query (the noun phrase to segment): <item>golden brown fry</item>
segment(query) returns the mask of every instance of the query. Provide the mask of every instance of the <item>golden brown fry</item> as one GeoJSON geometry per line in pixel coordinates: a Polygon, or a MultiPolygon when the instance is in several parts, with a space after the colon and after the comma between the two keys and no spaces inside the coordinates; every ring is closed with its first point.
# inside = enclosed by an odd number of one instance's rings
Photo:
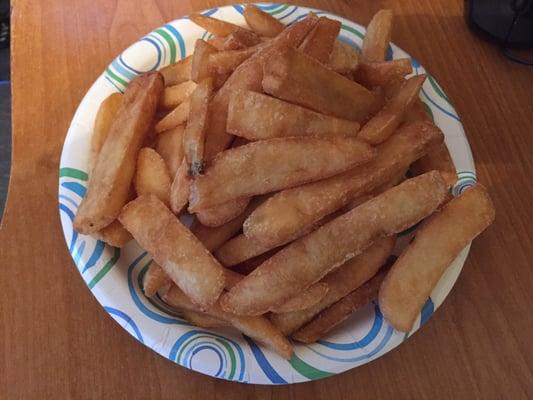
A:
{"type": "MultiPolygon", "coordinates": [[[[174,283],[164,270],[156,262],[152,261],[148,269],[143,277],[143,289],[146,296],[150,297],[154,295],[159,291],[163,289],[167,286],[174,283]]],[[[243,275],[231,270],[223,268],[224,275],[225,289],[229,289],[242,279],[243,275]]]]}
{"type": "Polygon", "coordinates": [[[225,38],[223,46],[223,50],[238,50],[243,49],[257,45],[262,42],[262,38],[255,33],[246,29],[241,28],[237,29],[225,38]]]}
{"type": "Polygon", "coordinates": [[[399,59],[388,61],[364,63],[362,61],[358,66],[354,73],[354,80],[367,88],[371,88],[377,86],[384,86],[392,79],[404,78],[408,74],[412,73],[412,67],[410,59],[406,58],[402,59],[399,59]]]}
{"type": "Polygon", "coordinates": [[[231,269],[236,271],[244,275],[247,275],[257,268],[260,265],[279,251],[284,247],[278,247],[251,259],[245,261],[237,265],[231,267],[231,269]]]}
{"type": "Polygon", "coordinates": [[[206,159],[210,160],[221,151],[228,147],[232,140],[233,135],[227,133],[226,128],[228,105],[231,93],[236,90],[245,90],[262,91],[261,83],[263,76],[263,60],[271,58],[276,49],[289,45],[298,46],[306,35],[312,28],[317,20],[317,16],[310,16],[288,27],[276,38],[241,64],[227,80],[218,92],[214,95],[211,105],[211,111],[212,115],[206,139],[206,159]]]}
{"type": "MultiPolygon", "coordinates": [[[[346,209],[338,211],[326,216],[316,223],[309,226],[302,230],[297,232],[282,243],[278,243],[275,245],[266,245],[248,238],[244,234],[239,235],[228,241],[216,251],[215,256],[224,266],[233,267],[241,264],[246,261],[271,251],[280,249],[280,247],[307,234],[313,230],[339,216],[343,212],[350,210],[347,206],[346,209]]],[[[369,196],[366,200],[370,198],[369,196]]]]}
{"type": "Polygon", "coordinates": [[[155,260],[178,286],[197,304],[206,307],[215,303],[223,289],[225,282],[224,269],[201,243],[156,196],[150,194],[141,196],[126,205],[120,214],[119,219],[124,226],[133,236],[142,248],[149,252],[155,260]]]}
{"type": "Polygon", "coordinates": [[[96,116],[94,126],[93,133],[91,137],[91,144],[89,156],[88,166],[89,176],[91,172],[96,162],[99,153],[108,135],[110,128],[117,113],[121,105],[123,95],[117,92],[112,94],[102,101],[96,116]]]}
{"type": "MultiPolygon", "coordinates": [[[[411,165],[411,170],[416,176],[431,170],[438,170],[444,178],[449,187],[453,187],[457,181],[458,178],[455,166],[447,146],[445,143],[439,143],[425,155],[411,165]]],[[[406,115],[406,123],[409,121],[431,121],[432,119],[427,110],[427,106],[420,100],[418,99],[406,115]]]]}
{"type": "Polygon", "coordinates": [[[223,311],[217,303],[214,304],[202,310],[188,299],[186,295],[176,286],[171,286],[171,288],[162,294],[162,299],[168,304],[179,309],[183,309],[195,311],[203,311],[208,315],[228,322],[241,332],[272,349],[288,360],[292,355],[293,350],[288,340],[264,317],[248,317],[236,315],[223,311]]]}
{"type": "Polygon", "coordinates": [[[156,142],[155,149],[164,160],[171,177],[173,178],[184,157],[183,144],[183,138],[184,126],[180,125],[167,131],[161,132],[156,138],[156,142]]]}
{"type": "Polygon", "coordinates": [[[183,82],[191,80],[192,56],[188,56],[174,64],[171,64],[161,69],[160,72],[164,79],[165,86],[170,86],[179,84],[183,82]]]}
{"type": "Polygon", "coordinates": [[[271,308],[271,312],[279,313],[294,312],[306,309],[313,306],[318,303],[326,296],[329,289],[328,285],[323,282],[318,282],[308,288],[302,292],[291,298],[284,303],[276,307],[271,308]]]}
{"type": "Polygon", "coordinates": [[[334,137],[321,139],[312,137],[292,137],[290,138],[276,138],[252,143],[225,151],[214,159],[204,175],[198,176],[191,185],[191,192],[189,200],[189,210],[193,211],[253,195],[267,193],[334,175],[360,164],[367,162],[376,156],[374,149],[353,138],[334,137]]]}
{"type": "Polygon", "coordinates": [[[237,25],[215,18],[197,13],[192,13],[189,17],[191,21],[203,28],[211,33],[216,36],[226,36],[230,34],[236,30],[243,29],[237,25]]]}
{"type": "Polygon", "coordinates": [[[366,123],[357,136],[359,138],[370,144],[375,145],[382,143],[394,133],[403,120],[406,113],[412,106],[417,99],[426,75],[417,75],[408,79],[400,88],[394,97],[387,102],[384,108],[379,111],[376,115],[366,123]]]}
{"type": "Polygon", "coordinates": [[[221,264],[227,267],[235,266],[247,260],[251,259],[272,249],[272,247],[250,239],[245,236],[246,235],[241,234],[224,243],[214,254],[221,264]]]}
{"type": "Polygon", "coordinates": [[[215,36],[207,40],[208,43],[215,48],[220,51],[226,50],[225,48],[224,50],[224,45],[226,38],[225,36],[215,36]]]}
{"type": "Polygon", "coordinates": [[[319,313],[344,297],[374,276],[390,255],[395,243],[395,236],[386,238],[377,240],[373,245],[359,255],[346,262],[336,270],[324,277],[320,282],[325,283],[328,287],[328,292],[319,302],[305,309],[289,312],[278,312],[269,316],[274,325],[280,329],[283,334],[290,335],[305,324],[310,321],[319,313]]]}
{"type": "Polygon", "coordinates": [[[137,159],[137,154],[147,134],[156,110],[156,105],[163,87],[163,80],[160,74],[156,72],[139,76],[129,84],[125,92],[121,106],[116,115],[111,126],[107,137],[102,147],[89,182],[87,192],[81,203],[74,221],[74,229],[81,233],[88,234],[93,233],[105,227],[115,220],[123,206],[127,201],[137,159]]]}
{"type": "Polygon", "coordinates": [[[278,35],[284,29],[284,25],[278,20],[274,17],[267,13],[261,10],[256,6],[252,4],[247,4],[244,10],[243,15],[248,25],[255,32],[259,35],[267,37],[274,37],[278,35]]]}
{"type": "Polygon", "coordinates": [[[373,190],[377,187],[384,184],[398,173],[406,169],[414,161],[422,156],[434,145],[442,142],[443,138],[442,132],[434,125],[428,122],[418,122],[402,128],[387,141],[378,147],[378,155],[376,159],[366,164],[334,177],[295,188],[282,191],[274,195],[251,214],[243,225],[244,234],[251,239],[272,246],[285,242],[299,232],[319,221],[323,218],[347,204],[356,197],[373,190]]]}
{"type": "Polygon", "coordinates": [[[127,244],[132,238],[131,234],[122,226],[118,220],[114,220],[113,222],[92,235],[95,238],[102,241],[111,246],[115,247],[120,248],[127,244]]]}
{"type": "Polygon", "coordinates": [[[183,138],[183,144],[185,156],[191,172],[193,176],[199,175],[203,171],[204,163],[204,157],[205,137],[209,119],[209,104],[211,95],[213,88],[213,83],[211,78],[207,78],[200,82],[198,86],[191,96],[190,101],[190,116],[187,123],[183,138]]]}
{"type": "Polygon", "coordinates": [[[195,212],[197,219],[204,225],[210,227],[218,227],[241,215],[248,205],[251,199],[249,198],[243,198],[209,208],[202,209],[195,212]]]}
{"type": "Polygon", "coordinates": [[[176,85],[171,86],[167,86],[164,90],[159,102],[159,106],[164,109],[168,110],[172,110],[185,101],[189,97],[196,87],[196,83],[191,80],[190,81],[186,81],[176,85]]]}
{"type": "Polygon", "coordinates": [[[228,110],[227,131],[235,135],[252,140],[260,140],[286,136],[355,136],[359,130],[359,123],[326,115],[262,94],[250,91],[236,91],[231,96],[228,110]]]}
{"type": "Polygon", "coordinates": [[[428,219],[418,231],[413,242],[407,247],[397,260],[383,282],[379,294],[379,303],[381,311],[388,322],[396,329],[405,332],[410,330],[426,300],[444,272],[464,247],[489,226],[495,218],[495,210],[491,200],[486,190],[482,185],[478,184],[449,202],[438,212],[428,219]]]}
{"type": "Polygon", "coordinates": [[[212,252],[216,250],[234,236],[241,230],[243,222],[256,207],[261,203],[257,198],[251,203],[250,203],[242,213],[231,220],[220,226],[216,227],[210,227],[202,225],[198,220],[194,220],[190,228],[193,233],[204,245],[208,250],[212,252]]]}
{"type": "Polygon", "coordinates": [[[407,229],[432,213],[446,196],[447,187],[439,173],[435,171],[406,181],[326,224],[306,236],[295,241],[277,253],[227,292],[221,296],[220,303],[224,310],[241,315],[261,315],[272,307],[280,305],[294,294],[305,289],[350,259],[360,254],[379,238],[391,235],[407,229]]]}
{"type": "Polygon", "coordinates": [[[155,131],[158,133],[174,128],[178,126],[186,123],[189,116],[190,104],[189,98],[178,106],[172,111],[168,114],[155,125],[155,131]]]}
{"type": "Polygon", "coordinates": [[[431,170],[438,170],[442,175],[450,188],[456,183],[458,178],[455,166],[448,149],[445,143],[443,143],[431,150],[423,157],[412,164],[411,170],[415,175],[419,175],[431,170]]]}
{"type": "Polygon", "coordinates": [[[293,48],[285,48],[280,50],[264,64],[263,90],[267,93],[284,100],[304,106],[325,114],[356,121],[361,121],[380,109],[384,100],[379,93],[370,91],[357,83],[325,67],[321,63],[293,48]]]}
{"type": "Polygon", "coordinates": [[[179,215],[187,204],[190,192],[190,185],[192,180],[189,174],[188,169],[189,171],[188,164],[184,158],[175,175],[171,186],[170,193],[170,208],[174,214],[179,215]]]}
{"type": "Polygon", "coordinates": [[[324,337],[326,333],[345,320],[356,311],[363,307],[371,301],[377,296],[379,288],[386,274],[386,270],[384,269],[360,287],[317,315],[315,319],[297,331],[291,336],[297,341],[308,344],[315,342],[324,337]]]}
{"type": "Polygon", "coordinates": [[[329,60],[339,33],[340,32],[341,24],[339,21],[330,19],[326,17],[320,17],[313,29],[307,36],[299,47],[302,52],[322,63],[326,64],[329,60]]]}
{"type": "Polygon", "coordinates": [[[154,296],[159,290],[167,285],[172,284],[172,281],[163,269],[156,262],[152,261],[149,266],[144,275],[142,281],[144,294],[149,297],[154,296]]]}
{"type": "Polygon", "coordinates": [[[349,44],[343,42],[337,39],[334,43],[327,66],[334,71],[341,74],[346,75],[350,74],[358,68],[359,62],[359,54],[356,49],[349,44]]]}
{"type": "Polygon", "coordinates": [[[196,311],[184,309],[179,310],[185,319],[197,326],[204,328],[219,328],[229,326],[229,322],[216,318],[205,313],[200,311],[196,311]]]}
{"type": "Polygon", "coordinates": [[[428,121],[433,122],[433,119],[431,115],[427,105],[418,98],[413,105],[407,112],[403,124],[419,121],[428,121]]]}
{"type": "Polygon", "coordinates": [[[375,14],[368,26],[363,42],[361,56],[361,61],[366,62],[375,62],[384,61],[386,56],[387,51],[391,37],[392,30],[393,14],[392,10],[388,9],[382,9],[375,14]]]}
{"type": "Polygon", "coordinates": [[[144,147],[139,151],[137,161],[136,169],[133,183],[137,194],[140,195],[151,193],[155,195],[164,203],[168,206],[169,202],[171,179],[163,158],[154,150],[150,148],[144,147]]]}
{"type": "Polygon", "coordinates": [[[212,76],[209,66],[208,59],[210,54],[213,54],[217,52],[216,48],[215,48],[202,39],[197,39],[195,43],[195,47],[193,55],[192,67],[191,74],[191,78],[194,82],[199,83],[203,80],[207,78],[212,76]]]}
{"type": "Polygon", "coordinates": [[[233,72],[239,65],[254,54],[261,46],[255,46],[239,50],[233,50],[221,51],[210,54],[207,61],[209,71],[214,75],[221,75],[233,72]]]}

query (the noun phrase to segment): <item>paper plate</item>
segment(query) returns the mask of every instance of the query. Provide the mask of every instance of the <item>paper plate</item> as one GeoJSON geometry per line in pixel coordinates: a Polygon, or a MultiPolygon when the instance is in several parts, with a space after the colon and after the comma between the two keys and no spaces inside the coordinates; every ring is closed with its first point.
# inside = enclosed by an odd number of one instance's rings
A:
{"type": "MultiPolygon", "coordinates": [[[[139,341],[173,362],[201,373],[228,380],[259,384],[286,384],[325,378],[364,364],[383,355],[403,342],[426,322],[450,291],[460,272],[468,252],[466,247],[447,271],[427,301],[413,330],[408,334],[397,332],[385,322],[375,302],[360,310],[323,340],[312,345],[294,344],[295,355],[289,362],[232,329],[207,330],[193,326],[170,310],[159,300],[146,298],[141,289],[142,277],[150,261],[150,256],[133,241],[122,249],[113,248],[89,236],[81,235],[73,231],[72,222],[87,186],[87,166],[89,147],[95,116],[101,101],[114,92],[123,91],[130,80],[144,72],[159,69],[192,53],[196,39],[210,37],[207,32],[190,21],[186,16],[154,30],[128,48],[114,60],[92,86],[77,109],[67,134],[61,158],[59,176],[59,206],[61,222],[68,248],[83,280],[103,307],[119,324],[139,341]]],[[[457,114],[437,82],[429,74],[421,92],[421,98],[431,111],[434,121],[443,131],[460,179],[452,190],[455,195],[476,181],[474,165],[468,142],[457,114]]],[[[360,25],[327,12],[285,4],[258,4],[261,8],[287,25],[302,18],[310,11],[342,21],[341,40],[359,49],[366,30],[360,25]]],[[[234,5],[203,11],[204,15],[209,15],[238,24],[244,24],[243,5],[234,5]]],[[[387,58],[404,58],[410,56],[395,45],[390,46],[387,58]]],[[[415,59],[411,58],[414,74],[428,73],[415,59]]]]}

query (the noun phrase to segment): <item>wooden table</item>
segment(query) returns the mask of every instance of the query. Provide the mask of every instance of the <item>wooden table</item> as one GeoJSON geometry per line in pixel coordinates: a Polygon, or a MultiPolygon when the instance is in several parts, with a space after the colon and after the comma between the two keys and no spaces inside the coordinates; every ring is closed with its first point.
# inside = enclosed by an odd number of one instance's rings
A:
{"type": "Polygon", "coordinates": [[[377,9],[390,6],[396,13],[393,41],[417,58],[437,79],[455,105],[465,127],[476,161],[479,179],[489,187],[497,209],[496,223],[475,242],[461,277],[446,302],[427,326],[399,348],[374,362],[335,377],[311,383],[277,387],[243,385],[205,377],[172,364],[140,344],[110,318],[90,294],[73,265],[62,236],[57,207],[58,162],[63,141],[73,113],[89,86],[115,55],[144,34],[168,21],[190,12],[221,4],[215,1],[153,0],[52,0],[44,2],[17,0],[13,6],[13,161],[9,196],[0,237],[0,257],[2,265],[0,300],[0,344],[1,348],[0,389],[2,398],[184,398],[191,399],[292,398],[297,399],[409,398],[512,399],[533,398],[533,273],[533,211],[533,69],[508,62],[495,47],[471,35],[462,16],[462,1],[336,1],[330,0],[300,1],[304,5],[326,9],[366,25],[377,9]]]}

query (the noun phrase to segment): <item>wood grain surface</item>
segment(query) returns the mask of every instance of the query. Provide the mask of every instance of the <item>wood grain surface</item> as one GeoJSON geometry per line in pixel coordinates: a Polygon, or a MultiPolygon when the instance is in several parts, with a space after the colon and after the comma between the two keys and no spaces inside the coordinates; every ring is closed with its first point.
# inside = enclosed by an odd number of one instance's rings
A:
{"type": "Polygon", "coordinates": [[[533,399],[533,211],[533,69],[509,62],[496,47],[473,36],[464,24],[462,0],[342,1],[330,0],[300,1],[301,5],[325,9],[366,25],[375,11],[386,6],[396,12],[393,41],[416,58],[434,75],[454,104],[461,117],[475,157],[479,180],[488,186],[497,208],[496,223],[475,242],[462,274],[449,297],[427,325],[404,344],[382,358],[349,372],[322,381],[279,387],[253,386],[216,380],[175,365],[140,344],[108,316],[86,288],[69,255],[61,232],[57,202],[58,168],[60,152],[72,115],[86,91],[105,67],[125,47],[158,26],[187,13],[225,3],[220,1],[164,0],[18,0],[13,2],[12,22],[13,160],[8,200],[0,234],[1,285],[0,298],[0,397],[7,399],[53,398],[204,399],[419,399],[533,399]]]}

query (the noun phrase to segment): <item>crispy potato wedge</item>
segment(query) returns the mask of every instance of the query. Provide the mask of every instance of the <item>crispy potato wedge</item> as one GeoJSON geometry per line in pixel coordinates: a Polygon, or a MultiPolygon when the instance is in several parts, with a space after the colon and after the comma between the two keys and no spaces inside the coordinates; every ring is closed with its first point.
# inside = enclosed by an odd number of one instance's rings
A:
{"type": "Polygon", "coordinates": [[[139,151],[134,179],[133,181],[136,192],[139,196],[151,193],[157,196],[165,205],[169,205],[171,179],[164,160],[156,151],[150,148],[144,147],[139,151]]]}
{"type": "MultiPolygon", "coordinates": [[[[452,159],[446,143],[443,142],[437,145],[426,154],[411,165],[411,172],[415,175],[419,175],[432,170],[438,170],[444,178],[449,187],[453,187],[457,181],[458,178],[455,165],[452,159]]],[[[419,99],[417,99],[406,115],[404,124],[413,121],[432,121],[432,118],[427,110],[427,106],[419,99]]]]}
{"type": "Polygon", "coordinates": [[[435,211],[447,194],[446,184],[438,172],[434,171],[405,181],[401,184],[385,192],[285,247],[264,263],[227,292],[221,296],[220,305],[224,310],[241,315],[259,315],[280,304],[324,277],[350,259],[360,254],[379,238],[395,234],[412,226],[435,211]]]}
{"type": "Polygon", "coordinates": [[[190,106],[190,102],[188,98],[158,122],[156,123],[155,127],[155,131],[158,133],[172,129],[187,122],[189,116],[190,106]]]}
{"type": "Polygon", "coordinates": [[[426,74],[414,76],[405,81],[394,97],[387,102],[384,108],[379,111],[375,116],[366,123],[357,136],[359,138],[370,144],[375,145],[382,143],[394,133],[404,119],[406,113],[413,105],[418,98],[420,90],[425,80],[426,74]]]}
{"type": "Polygon", "coordinates": [[[122,225],[118,220],[114,220],[113,222],[92,235],[95,238],[104,242],[109,245],[114,247],[121,248],[133,239],[131,235],[122,225]]]}
{"type": "Polygon", "coordinates": [[[184,125],[180,125],[167,131],[161,132],[156,138],[156,142],[155,149],[164,160],[171,177],[175,176],[177,170],[181,164],[184,157],[183,142],[184,125]]]}
{"type": "Polygon", "coordinates": [[[178,63],[171,64],[163,68],[159,71],[163,77],[165,86],[171,86],[175,85],[191,80],[192,56],[188,56],[183,59],[177,62],[178,63]]]}
{"type": "Polygon", "coordinates": [[[340,31],[341,25],[339,21],[330,19],[326,17],[320,17],[317,23],[312,30],[307,36],[299,47],[302,52],[322,63],[325,64],[329,61],[334,46],[340,31]]]}
{"type": "Polygon", "coordinates": [[[237,67],[234,72],[214,96],[211,105],[211,116],[208,132],[206,139],[206,159],[209,160],[230,145],[234,135],[226,133],[226,126],[228,110],[228,105],[231,93],[236,90],[243,90],[262,91],[261,83],[263,76],[263,60],[271,58],[273,53],[281,47],[289,45],[298,46],[317,21],[317,16],[310,16],[288,27],[276,38],[237,67]]]}
{"type": "Polygon", "coordinates": [[[358,66],[354,73],[354,80],[367,88],[371,88],[377,86],[384,86],[392,79],[402,79],[406,76],[412,73],[412,67],[410,59],[406,58],[402,59],[398,59],[389,61],[364,63],[362,61],[358,66]]]}
{"type": "Polygon", "coordinates": [[[349,203],[351,200],[384,184],[397,174],[407,169],[411,163],[425,154],[435,145],[442,142],[443,138],[442,132],[434,125],[428,122],[418,122],[404,127],[378,148],[378,155],[376,159],[366,164],[334,177],[299,187],[282,191],[274,195],[254,211],[243,224],[243,233],[251,239],[272,246],[285,242],[289,238],[349,203]]]}
{"type": "Polygon", "coordinates": [[[179,215],[183,210],[187,204],[190,193],[190,185],[192,180],[189,174],[189,168],[187,163],[184,158],[175,175],[171,186],[170,193],[170,208],[174,214],[179,215]]]}
{"type": "Polygon", "coordinates": [[[223,51],[227,49],[224,48],[225,39],[226,41],[226,36],[214,36],[207,40],[208,43],[219,51],[223,51]]]}
{"type": "Polygon", "coordinates": [[[208,64],[209,55],[216,53],[217,49],[205,41],[201,39],[197,39],[195,43],[195,47],[193,55],[192,67],[191,74],[191,78],[194,82],[198,83],[203,80],[210,77],[212,78],[213,76],[209,68],[209,62],[208,64]]]}
{"type": "Polygon", "coordinates": [[[194,81],[190,80],[191,81],[186,81],[176,85],[171,86],[167,86],[164,90],[159,102],[159,106],[164,109],[168,110],[172,110],[185,101],[191,94],[195,89],[197,85],[194,81]]]}
{"type": "Polygon", "coordinates": [[[117,92],[110,95],[101,103],[95,119],[93,133],[91,137],[91,142],[88,165],[89,163],[88,169],[90,176],[93,169],[103,144],[107,138],[110,128],[117,113],[122,103],[122,94],[117,92]]]}
{"type": "Polygon", "coordinates": [[[251,140],[263,140],[277,137],[298,136],[355,136],[359,130],[360,126],[358,122],[338,118],[316,112],[303,107],[262,94],[249,91],[236,91],[231,95],[228,110],[227,131],[235,135],[251,140]]]}
{"type": "Polygon", "coordinates": [[[324,277],[320,282],[324,283],[328,286],[328,291],[324,297],[315,304],[304,309],[292,311],[284,311],[275,310],[275,314],[271,314],[270,318],[274,325],[277,326],[284,335],[290,335],[310,321],[318,314],[332,305],[359,287],[374,276],[390,255],[393,249],[395,242],[395,236],[385,238],[375,241],[373,245],[359,255],[346,262],[336,270],[324,277]]]}
{"type": "Polygon", "coordinates": [[[271,311],[276,313],[287,312],[294,312],[305,309],[311,307],[322,300],[326,296],[329,289],[327,284],[323,282],[318,282],[308,288],[302,292],[291,298],[282,304],[276,307],[271,308],[271,311]]]}
{"type": "Polygon", "coordinates": [[[307,107],[319,112],[337,117],[360,122],[380,109],[383,104],[383,98],[380,93],[370,91],[357,83],[327,68],[317,61],[298,50],[289,47],[279,50],[264,66],[264,75],[262,85],[265,92],[281,99],[307,107]]]}
{"type": "Polygon", "coordinates": [[[279,251],[284,247],[278,247],[251,259],[245,261],[237,265],[231,267],[231,269],[236,271],[244,275],[247,275],[257,268],[260,265],[279,251]]]}
{"type": "Polygon", "coordinates": [[[123,206],[127,201],[137,159],[137,154],[147,134],[156,110],[157,102],[163,89],[163,80],[160,74],[156,72],[142,75],[130,82],[125,92],[122,103],[112,123],[105,141],[102,147],[89,182],[86,195],[82,200],[73,224],[76,231],[86,234],[94,233],[108,225],[115,220],[123,206]]]}
{"type": "Polygon", "coordinates": [[[211,316],[201,311],[196,311],[184,309],[180,311],[184,318],[193,324],[200,327],[205,328],[219,328],[223,327],[230,326],[230,323],[221,319],[211,316]]]}
{"type": "Polygon", "coordinates": [[[374,149],[355,139],[335,137],[324,139],[309,137],[297,137],[293,138],[277,138],[251,143],[223,152],[214,159],[204,175],[198,176],[191,185],[191,191],[188,209],[192,211],[225,203],[232,200],[275,191],[331,176],[368,161],[375,157],[376,153],[374,149]]]}
{"type": "Polygon", "coordinates": [[[240,316],[223,311],[217,303],[203,309],[200,308],[188,299],[187,295],[176,286],[172,285],[170,289],[162,293],[162,299],[169,305],[178,309],[184,309],[199,312],[203,312],[208,315],[228,322],[238,330],[275,351],[283,357],[289,359],[292,355],[293,351],[290,343],[265,317],[250,317],[240,316]]]}
{"type": "MultiPolygon", "coordinates": [[[[159,291],[173,284],[173,281],[160,265],[153,261],[150,264],[148,269],[143,277],[143,290],[146,296],[150,297],[154,295],[159,291]]],[[[229,289],[241,280],[244,276],[234,271],[223,268],[224,275],[225,289],[229,289]]]]}
{"type": "Polygon", "coordinates": [[[381,286],[379,293],[379,304],[385,318],[395,329],[405,332],[410,331],[426,300],[444,272],[465,246],[487,228],[493,221],[495,217],[495,210],[491,200],[485,188],[481,185],[477,184],[446,204],[441,210],[429,218],[417,232],[414,240],[403,252],[394,264],[381,286]]]}
{"type": "Polygon", "coordinates": [[[247,260],[251,259],[272,249],[272,247],[250,239],[241,233],[240,235],[234,237],[223,244],[214,254],[221,264],[227,267],[235,266],[247,260]]]}
{"type": "Polygon", "coordinates": [[[209,227],[218,227],[226,223],[240,215],[246,208],[251,198],[243,198],[245,199],[240,199],[210,208],[206,208],[196,211],[195,215],[202,224],[209,227]]]}
{"type": "Polygon", "coordinates": [[[194,13],[189,16],[190,20],[204,29],[216,36],[226,36],[232,33],[236,30],[243,29],[239,26],[219,19],[197,13],[194,13]]]}
{"type": "Polygon", "coordinates": [[[255,46],[238,50],[220,51],[209,55],[207,60],[208,68],[212,75],[222,75],[233,72],[240,64],[257,52],[260,46],[255,46]]]}
{"type": "Polygon", "coordinates": [[[446,181],[449,187],[453,187],[457,181],[458,178],[455,166],[448,149],[445,143],[441,143],[440,145],[431,150],[424,156],[413,163],[410,170],[416,175],[422,174],[430,170],[438,170],[446,181]]]}
{"type": "Polygon", "coordinates": [[[346,296],[328,308],[320,312],[315,319],[294,333],[292,336],[297,341],[308,344],[315,342],[324,337],[326,333],[345,320],[356,311],[369,303],[377,296],[379,288],[386,274],[385,269],[378,273],[368,281],[346,296]]]}
{"type": "Polygon", "coordinates": [[[363,42],[361,54],[361,61],[366,62],[375,62],[384,61],[386,56],[387,51],[391,37],[392,30],[393,16],[392,10],[386,9],[382,9],[376,13],[368,25],[363,42]]]}
{"type": "Polygon", "coordinates": [[[223,50],[238,50],[243,49],[257,45],[262,42],[262,38],[255,33],[246,29],[241,28],[237,29],[226,37],[223,46],[223,50]]]}
{"type": "Polygon", "coordinates": [[[203,171],[204,165],[204,152],[206,131],[209,121],[209,104],[213,88],[213,82],[211,78],[207,78],[200,82],[195,90],[192,94],[190,100],[190,115],[185,130],[183,138],[183,144],[185,156],[191,172],[193,176],[199,175],[203,171]]]}
{"type": "Polygon", "coordinates": [[[359,63],[359,54],[356,49],[349,44],[343,42],[337,39],[334,43],[327,66],[331,69],[336,72],[344,75],[348,75],[357,70],[359,63]]]}
{"type": "Polygon", "coordinates": [[[419,121],[428,121],[433,122],[433,118],[430,111],[428,106],[418,98],[414,103],[412,107],[407,111],[404,120],[403,124],[419,121]]]}
{"type": "Polygon", "coordinates": [[[216,250],[234,236],[242,229],[242,225],[244,221],[257,206],[261,203],[262,199],[255,198],[246,208],[242,213],[224,224],[217,227],[213,227],[205,226],[196,219],[193,222],[190,228],[192,233],[201,241],[208,250],[212,252],[216,250]]]}
{"type": "Polygon", "coordinates": [[[153,260],[148,267],[142,279],[143,287],[144,294],[149,297],[155,296],[160,289],[165,286],[172,284],[172,280],[170,278],[162,268],[153,260]]]}
{"type": "Polygon", "coordinates": [[[278,20],[274,17],[258,8],[258,7],[252,4],[247,4],[244,10],[243,15],[249,27],[260,36],[270,37],[274,37],[283,31],[284,25],[278,20]]]}
{"type": "Polygon", "coordinates": [[[243,234],[236,236],[222,245],[215,253],[215,257],[225,266],[230,267],[234,267],[268,252],[278,249],[282,246],[295,240],[305,235],[321,226],[352,208],[346,208],[333,213],[326,216],[316,223],[309,226],[302,230],[297,232],[282,243],[278,243],[274,245],[266,245],[248,238],[243,234]]]}
{"type": "Polygon", "coordinates": [[[119,220],[142,247],[152,255],[154,261],[158,263],[171,279],[197,304],[203,307],[207,307],[215,303],[223,289],[225,284],[224,269],[201,243],[155,195],[150,194],[141,196],[126,205],[120,214],[119,220]]]}

